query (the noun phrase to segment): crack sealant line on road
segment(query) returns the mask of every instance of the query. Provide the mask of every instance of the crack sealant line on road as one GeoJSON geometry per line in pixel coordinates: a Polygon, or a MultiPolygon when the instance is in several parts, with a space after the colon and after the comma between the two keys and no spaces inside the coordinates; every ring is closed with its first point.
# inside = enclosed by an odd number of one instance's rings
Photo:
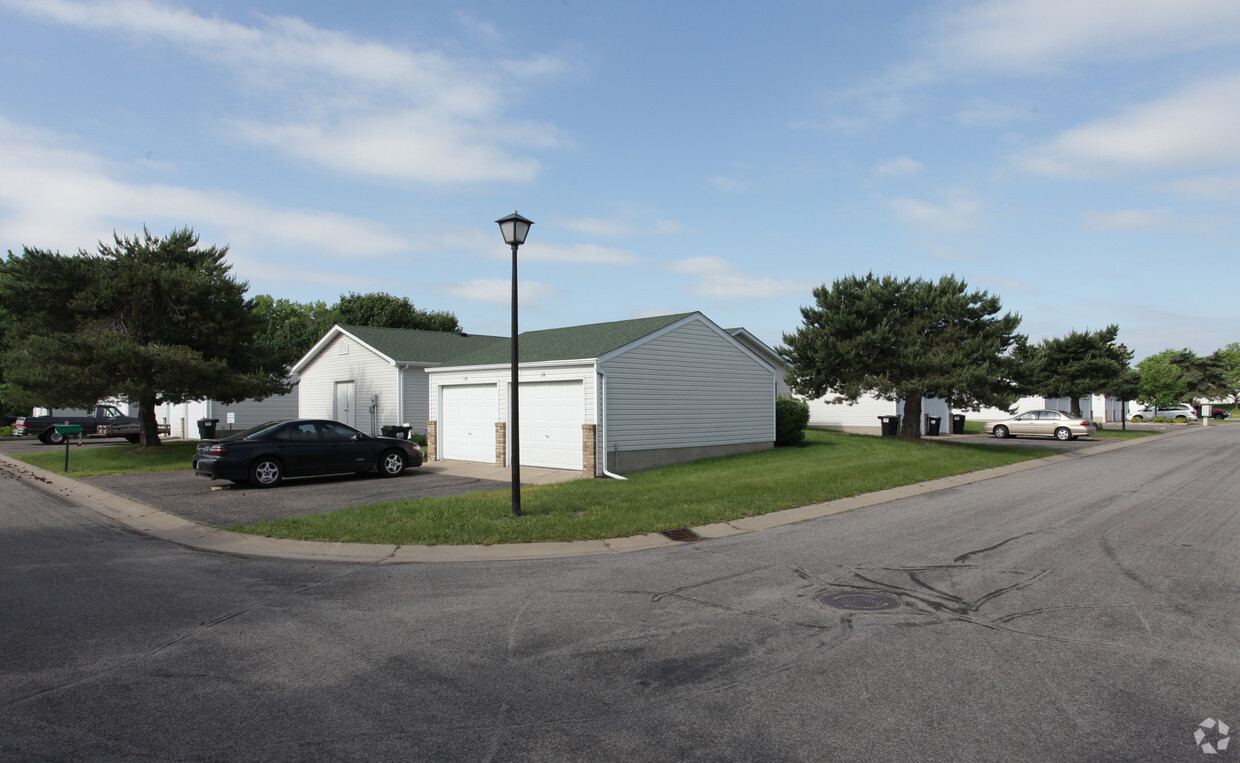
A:
{"type": "MultiPolygon", "coordinates": [[[[238,555],[309,561],[332,561],[356,563],[414,563],[504,561],[610,554],[682,545],[657,533],[603,540],[459,546],[337,543],[269,538],[222,530],[173,515],[142,503],[0,454],[0,462],[29,473],[28,483],[152,537],[199,550],[238,555]]],[[[1076,451],[1002,466],[771,513],[691,528],[704,538],[723,538],[806,521],[870,506],[960,486],[1155,440],[1162,437],[1122,440],[1076,451]]],[[[1201,428],[1192,426],[1162,433],[1163,437],[1182,435],[1201,428]]]]}

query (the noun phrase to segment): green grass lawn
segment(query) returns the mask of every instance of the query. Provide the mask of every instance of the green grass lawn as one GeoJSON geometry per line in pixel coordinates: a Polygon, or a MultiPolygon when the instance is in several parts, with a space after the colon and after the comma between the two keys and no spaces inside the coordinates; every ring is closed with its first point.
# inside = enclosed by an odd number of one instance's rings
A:
{"type": "Polygon", "coordinates": [[[1051,455],[1055,451],[934,441],[904,442],[896,439],[810,430],[804,445],[660,468],[631,475],[627,481],[596,479],[525,488],[522,492],[523,517],[511,518],[509,490],[378,504],[305,517],[266,521],[232,530],[266,536],[322,541],[394,544],[483,544],[590,539],[621,537],[737,519],[1051,455]]]}
{"type": "MultiPolygon", "coordinates": [[[[73,445],[69,445],[69,469],[67,476],[76,478],[124,474],[186,470],[191,468],[191,460],[198,441],[178,442],[148,449],[128,444],[124,445],[82,448],[73,445]]],[[[15,454],[11,457],[57,473],[64,473],[65,459],[65,446],[58,446],[39,453],[15,454]]]]}

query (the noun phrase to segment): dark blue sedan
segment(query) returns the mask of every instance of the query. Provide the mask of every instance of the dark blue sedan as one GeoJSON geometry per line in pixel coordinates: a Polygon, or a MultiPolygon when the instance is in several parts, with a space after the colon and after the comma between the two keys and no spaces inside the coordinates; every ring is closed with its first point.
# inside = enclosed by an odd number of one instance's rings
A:
{"type": "Polygon", "coordinates": [[[267,422],[226,438],[201,441],[192,460],[194,472],[199,476],[249,483],[260,488],[274,487],[286,478],[328,474],[377,472],[386,477],[399,477],[407,468],[421,466],[424,456],[418,445],[410,440],[372,436],[335,421],[303,419],[267,422]]]}

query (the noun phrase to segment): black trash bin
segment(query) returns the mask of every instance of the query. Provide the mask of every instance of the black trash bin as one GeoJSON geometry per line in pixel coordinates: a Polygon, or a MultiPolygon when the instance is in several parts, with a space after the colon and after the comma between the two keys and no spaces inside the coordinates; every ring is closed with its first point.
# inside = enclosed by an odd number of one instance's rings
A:
{"type": "Polygon", "coordinates": [[[216,429],[219,419],[202,418],[197,421],[198,430],[200,435],[200,439],[214,439],[216,436],[216,429]]]}
{"type": "Polygon", "coordinates": [[[881,436],[898,436],[900,417],[895,415],[878,416],[881,423],[881,436]]]}
{"type": "Polygon", "coordinates": [[[966,418],[964,414],[952,414],[952,434],[965,434],[965,420],[966,418]]]}
{"type": "Polygon", "coordinates": [[[926,434],[929,436],[938,436],[940,433],[941,421],[941,417],[927,416],[927,430],[926,434]]]}
{"type": "Polygon", "coordinates": [[[381,427],[381,434],[385,437],[391,437],[401,439],[409,439],[409,434],[412,428],[411,426],[385,425],[381,427]]]}

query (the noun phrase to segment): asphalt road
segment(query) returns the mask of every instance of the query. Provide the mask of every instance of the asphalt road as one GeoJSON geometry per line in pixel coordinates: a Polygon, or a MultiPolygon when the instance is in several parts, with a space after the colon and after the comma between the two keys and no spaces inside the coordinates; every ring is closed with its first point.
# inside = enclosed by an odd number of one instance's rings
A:
{"type": "MultiPolygon", "coordinates": [[[[952,489],[754,534],[629,554],[538,561],[427,565],[317,564],[203,553],[139,536],[16,479],[0,479],[0,753],[3,759],[456,760],[1223,760],[1236,749],[1205,758],[1193,735],[1206,718],[1240,725],[1240,489],[1233,473],[1240,453],[1240,427],[1210,427],[952,489]],[[885,612],[846,612],[819,604],[818,596],[847,591],[893,595],[901,605],[885,612]]],[[[1202,741],[1221,740],[1213,724],[1202,741]]]]}

